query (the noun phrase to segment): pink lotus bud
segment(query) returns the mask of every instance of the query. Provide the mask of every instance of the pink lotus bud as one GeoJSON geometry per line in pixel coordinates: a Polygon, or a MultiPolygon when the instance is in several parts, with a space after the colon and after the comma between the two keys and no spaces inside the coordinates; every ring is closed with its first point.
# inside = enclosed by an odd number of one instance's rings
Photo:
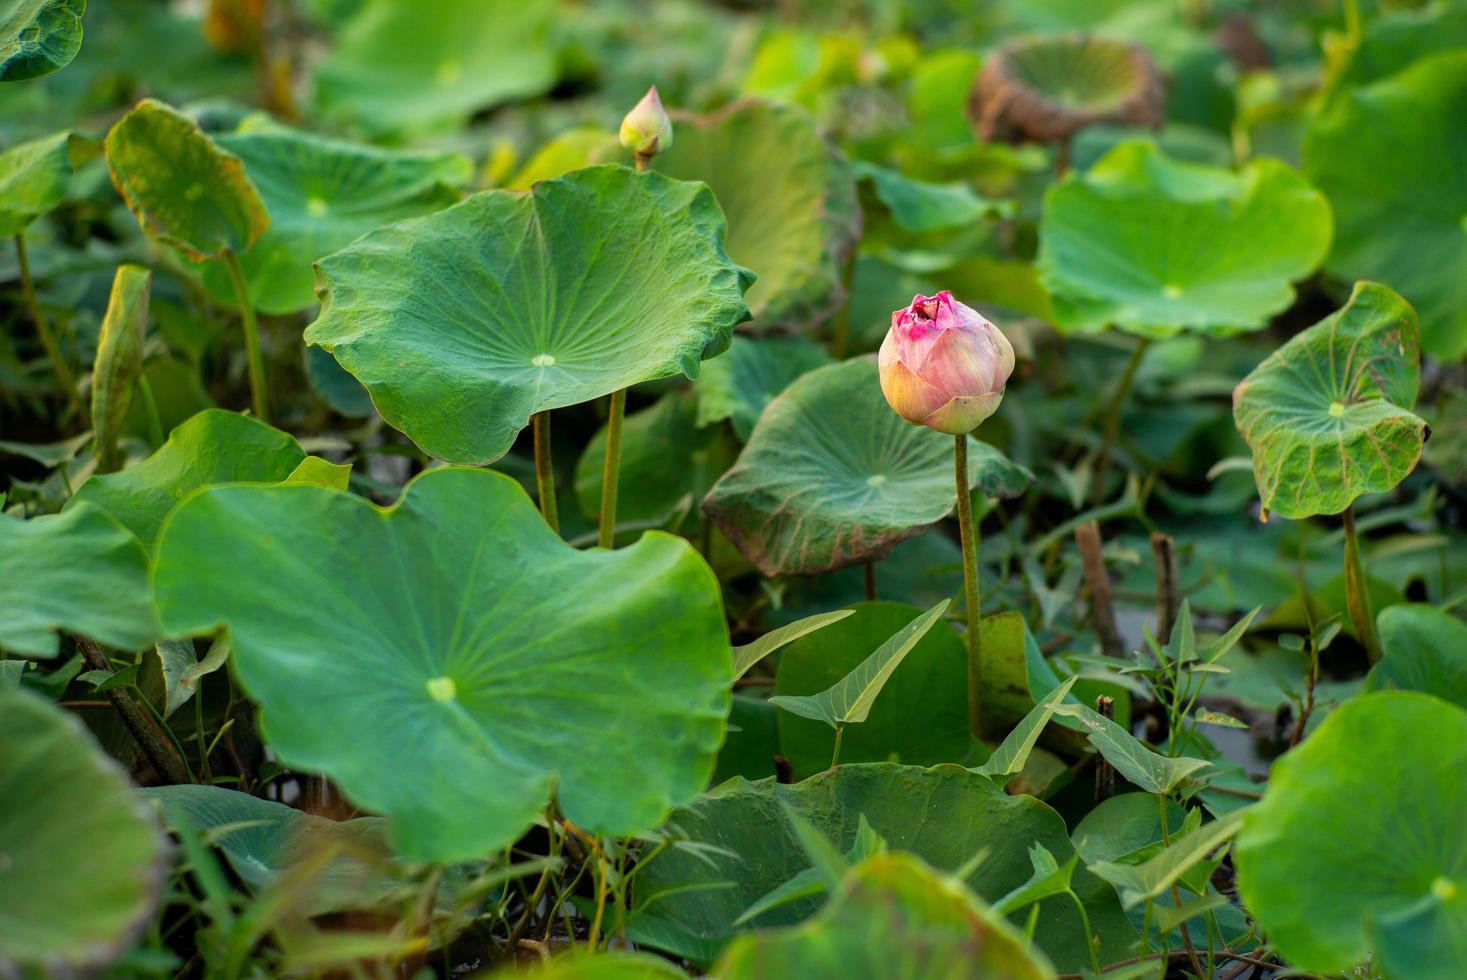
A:
{"type": "Polygon", "coordinates": [[[882,344],[878,359],[880,382],[888,403],[904,420],[953,435],[971,432],[996,411],[1016,362],[1013,348],[996,326],[971,308],[953,299],[950,291],[942,290],[930,298],[917,294],[908,308],[892,312],[892,325],[882,344]]]}
{"type": "Polygon", "coordinates": [[[657,90],[653,85],[642,99],[624,118],[621,124],[619,135],[621,145],[641,157],[651,157],[670,148],[673,140],[672,124],[659,98],[657,90]]]}

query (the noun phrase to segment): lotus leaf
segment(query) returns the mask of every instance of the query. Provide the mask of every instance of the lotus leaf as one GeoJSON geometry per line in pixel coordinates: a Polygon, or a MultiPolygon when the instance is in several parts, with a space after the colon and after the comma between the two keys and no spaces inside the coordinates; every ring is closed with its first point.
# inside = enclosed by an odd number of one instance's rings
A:
{"type": "Polygon", "coordinates": [[[61,204],[70,187],[75,168],[95,152],[95,143],[65,132],[14,146],[0,155],[0,236],[18,235],[35,220],[61,204]]]}
{"type": "Polygon", "coordinates": [[[73,60],[80,49],[83,34],[82,17],[86,7],[86,0],[10,0],[0,10],[0,82],[13,82],[42,76],[63,68],[73,60]]]}

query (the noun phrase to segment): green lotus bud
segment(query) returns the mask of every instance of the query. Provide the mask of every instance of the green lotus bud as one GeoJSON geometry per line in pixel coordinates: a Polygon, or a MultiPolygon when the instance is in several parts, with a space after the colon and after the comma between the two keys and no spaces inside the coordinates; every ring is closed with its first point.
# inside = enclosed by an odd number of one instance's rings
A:
{"type": "Polygon", "coordinates": [[[619,134],[620,144],[642,158],[655,156],[671,147],[673,139],[671,122],[660,100],[657,90],[653,85],[642,99],[623,119],[619,134]]]}

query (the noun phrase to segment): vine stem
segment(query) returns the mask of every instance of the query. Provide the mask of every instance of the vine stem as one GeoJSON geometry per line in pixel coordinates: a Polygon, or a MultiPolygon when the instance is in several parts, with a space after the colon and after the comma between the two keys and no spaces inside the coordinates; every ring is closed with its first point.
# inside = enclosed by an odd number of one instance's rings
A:
{"type": "Polygon", "coordinates": [[[1371,608],[1352,505],[1343,512],[1345,539],[1345,551],[1344,555],[1347,609],[1359,640],[1365,648],[1371,665],[1380,660],[1381,653],[1371,608]]]}
{"type": "Polygon", "coordinates": [[[221,256],[232,283],[237,299],[244,330],[253,412],[263,422],[269,423],[268,399],[264,364],[261,349],[259,328],[254,309],[248,295],[243,274],[233,250],[225,249],[221,256]]]}
{"type": "Polygon", "coordinates": [[[1135,346],[1107,405],[1104,420],[1103,441],[1098,454],[1092,486],[1092,505],[1099,505],[1104,499],[1106,482],[1112,449],[1119,436],[1120,417],[1142,358],[1150,343],[1149,338],[1141,338],[1135,346]]]}
{"type": "Polygon", "coordinates": [[[835,725],[835,732],[833,753],[830,768],[832,771],[837,767],[843,732],[843,725],[835,725]]]}
{"type": "Polygon", "coordinates": [[[602,492],[599,519],[598,546],[612,549],[616,516],[622,428],[625,412],[626,388],[611,393],[603,473],[602,492]]]}
{"type": "Polygon", "coordinates": [[[551,529],[559,534],[558,508],[555,494],[554,477],[551,455],[551,438],[550,415],[548,409],[532,415],[534,458],[538,498],[543,517],[551,529]]]}
{"type": "Polygon", "coordinates": [[[40,306],[34,289],[23,232],[15,235],[14,240],[24,301],[35,326],[39,340],[46,354],[58,383],[62,385],[69,403],[78,414],[83,414],[83,409],[76,388],[76,379],[66,362],[58,343],[40,306]]]}
{"type": "Polygon", "coordinates": [[[968,651],[968,699],[970,730],[975,738],[981,738],[983,732],[981,698],[982,681],[980,615],[980,596],[978,574],[978,539],[973,517],[970,491],[968,481],[968,437],[966,433],[955,436],[954,465],[958,517],[962,550],[967,630],[965,635],[968,651]]]}

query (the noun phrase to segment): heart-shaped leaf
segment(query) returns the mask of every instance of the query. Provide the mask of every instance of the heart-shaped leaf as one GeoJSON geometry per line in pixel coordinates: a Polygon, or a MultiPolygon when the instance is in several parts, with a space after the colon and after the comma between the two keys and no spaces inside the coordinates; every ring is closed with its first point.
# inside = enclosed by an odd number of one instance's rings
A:
{"type": "MultiPolygon", "coordinates": [[[[945,872],[965,868],[966,884],[987,901],[995,901],[1030,879],[1032,867],[1027,850],[1038,841],[1060,862],[1067,861],[1075,850],[1057,813],[1033,797],[1007,795],[988,778],[955,766],[922,768],[880,763],[843,765],[792,785],[732,778],[669,818],[690,846],[668,848],[637,875],[635,904],[668,927],[655,945],[675,953],[697,955],[695,948],[668,947],[666,938],[677,935],[722,947],[737,930],[733,924],[750,905],[810,866],[810,859],[792,831],[785,808],[808,821],[842,853],[851,850],[861,817],[896,850],[908,851],[945,872]],[[986,848],[987,855],[974,870],[968,862],[986,848]]],[[[1122,912],[1112,887],[1080,868],[1072,881],[1100,938],[1102,962],[1123,958],[1136,940],[1136,930],[1122,912]]],[[[1038,944],[1061,969],[1080,969],[1091,962],[1073,902],[1047,906],[1035,933],[1038,944]]],[[[764,927],[792,924],[811,916],[819,902],[809,898],[779,906],[749,922],[764,927]]],[[[639,918],[632,918],[628,934],[637,935],[639,918]]]]}
{"type": "Polygon", "coordinates": [[[1462,815],[1467,812],[1467,710],[1413,691],[1359,695],[1333,711],[1303,743],[1274,763],[1263,799],[1247,811],[1234,853],[1239,894],[1274,946],[1298,969],[1329,975],[1346,971],[1374,950],[1382,973],[1397,977],[1449,977],[1460,969],[1467,930],[1467,835],[1463,834],[1462,815]],[[1368,865],[1340,860],[1341,855],[1368,854],[1368,865]]]}
{"type": "Polygon", "coordinates": [[[151,271],[141,266],[125,264],[117,268],[106,312],[101,325],[92,379],[91,416],[97,449],[98,471],[104,473],[114,470],[120,465],[117,443],[125,422],[134,384],[141,375],[151,284],[151,271]]]}
{"type": "Polygon", "coordinates": [[[69,65],[80,49],[83,34],[82,17],[86,7],[86,0],[9,0],[0,10],[0,82],[11,82],[43,76],[69,65]]]}
{"type": "Polygon", "coordinates": [[[1415,403],[1420,375],[1415,311],[1398,294],[1376,283],[1357,283],[1347,306],[1290,339],[1243,380],[1234,393],[1234,421],[1253,451],[1253,468],[1265,516],[1272,510],[1290,519],[1343,512],[1360,495],[1392,489],[1414,469],[1422,454],[1427,424],[1409,410],[1415,403]]]}
{"type": "Polygon", "coordinates": [[[882,854],[871,857],[848,873],[827,907],[819,915],[798,927],[740,937],[732,944],[713,974],[728,980],[761,980],[768,977],[875,977],[891,975],[895,965],[903,977],[964,977],[973,980],[1049,980],[1055,973],[1043,955],[1032,951],[1022,932],[974,896],[960,880],[936,872],[910,854],[882,854]]]}
{"type": "Polygon", "coordinates": [[[727,250],[733,260],[753,270],[759,277],[746,296],[757,327],[799,330],[819,322],[843,301],[842,270],[860,232],[860,218],[853,173],[843,156],[821,136],[812,117],[797,107],[745,100],[706,118],[677,123],[673,146],[655,159],[656,170],[681,179],[705,181],[715,194],[728,222],[727,250]]]}
{"type": "MultiPolygon", "coordinates": [[[[284,315],[315,306],[313,263],[382,225],[446,208],[460,200],[455,188],[469,179],[471,162],[460,154],[386,150],[282,129],[219,136],[218,145],[239,157],[268,210],[271,226],[240,261],[251,302],[263,313],[284,315]]],[[[215,263],[203,268],[204,281],[216,299],[230,304],[236,300],[227,272],[215,263]]]]}
{"type": "Polygon", "coordinates": [[[344,118],[371,132],[419,131],[449,127],[468,119],[475,111],[513,99],[542,94],[554,84],[557,74],[555,51],[548,39],[557,6],[550,0],[416,0],[408,5],[395,0],[366,0],[336,37],[333,49],[315,70],[317,100],[325,114],[344,118]]]}
{"type": "Polygon", "coordinates": [[[135,650],[151,645],[160,635],[149,592],[147,554],[135,536],[96,505],[78,504],[64,513],[24,521],[0,515],[0,647],[27,656],[49,658],[58,655],[58,631],[74,632],[116,648],[135,650]]]}
{"type": "Polygon", "coordinates": [[[502,457],[533,413],[586,401],[645,380],[681,373],[696,378],[701,360],[727,349],[733,326],[749,316],[742,298],[751,276],[723,254],[723,215],[706,187],[620,166],[600,166],[538,184],[529,196],[502,191],[481,193],[445,211],[382,228],[318,263],[323,313],[305,332],[306,342],[324,347],[369,389],[381,415],[431,455],[457,463],[487,463],[502,457]]]}
{"type": "Polygon", "coordinates": [[[110,129],[104,144],[113,183],[147,234],[179,250],[196,262],[219,257],[225,252],[246,252],[269,226],[269,214],[238,158],[220,149],[192,120],[156,99],[144,99],[110,129]]]}
{"type": "Polygon", "coordinates": [[[60,205],[65,199],[75,168],[97,153],[97,144],[68,132],[64,132],[17,145],[0,155],[0,235],[12,236],[20,233],[35,220],[60,205]]]}
{"type": "Polygon", "coordinates": [[[1305,277],[1322,262],[1331,237],[1330,208],[1324,197],[1288,166],[1271,159],[1256,159],[1239,173],[1173,161],[1148,142],[1126,142],[1115,147],[1086,173],[1073,173],[1046,192],[1038,263],[1045,286],[1050,290],[1059,325],[1069,330],[1098,331],[1109,325],[1146,337],[1169,336],[1187,328],[1214,333],[1260,328],[1294,301],[1293,281],[1305,277]]]}
{"type": "Polygon", "coordinates": [[[328,775],[361,806],[387,815],[396,849],[419,860],[455,860],[484,855],[522,834],[554,792],[564,816],[593,833],[634,834],[656,827],[670,807],[692,798],[708,780],[728,709],[731,661],[718,583],[685,541],[654,533],[619,551],[574,551],[549,530],[518,483],[494,471],[433,469],[412,482],[395,508],[385,511],[351,495],[312,485],[211,487],[189,498],[170,518],[158,546],[155,585],[163,623],[174,633],[204,633],[228,625],[238,677],[262,708],[261,724],[274,750],[291,766],[328,775]],[[646,697],[646,683],[656,677],[657,698],[646,697]]]}
{"type": "Polygon", "coordinates": [[[66,506],[67,512],[85,502],[107,512],[151,549],[165,518],[187,494],[200,487],[218,483],[247,482],[275,483],[285,480],[306,456],[294,438],[251,417],[219,409],[209,409],[195,415],[171,433],[166,443],[144,461],[118,473],[94,476],[81,486],[66,506]]]}
{"type": "MultiPolygon", "coordinates": [[[[735,466],[715,485],[703,502],[704,511],[765,575],[818,573],[884,557],[897,544],[950,513],[956,503],[952,470],[953,439],[923,427],[909,425],[891,411],[880,391],[876,363],[863,357],[803,374],[764,410],[735,466]]],[[[969,440],[969,484],[990,496],[1015,496],[1025,488],[1033,476],[988,445],[969,440]]]]}
{"type": "Polygon", "coordinates": [[[103,752],[86,728],[63,710],[18,687],[0,684],[0,801],[0,855],[0,970],[8,976],[67,976],[98,971],[122,954],[137,937],[157,902],[163,883],[166,842],[145,806],[133,794],[125,771],[103,752]]]}
{"type": "Polygon", "coordinates": [[[1338,229],[1326,269],[1343,279],[1376,279],[1400,291],[1420,312],[1422,349],[1445,361],[1459,360],[1467,348],[1467,179],[1460,162],[1467,153],[1467,135],[1460,123],[1467,106],[1467,51],[1457,50],[1420,59],[1405,70],[1369,85],[1345,91],[1312,119],[1303,146],[1304,169],[1330,199],[1338,229]]]}
{"type": "Polygon", "coordinates": [[[729,419],[739,439],[746,442],[765,406],[791,383],[806,372],[831,363],[831,358],[819,345],[804,337],[783,337],[757,338],[737,335],[728,352],[706,363],[697,384],[697,425],[704,426],[729,419]]]}

